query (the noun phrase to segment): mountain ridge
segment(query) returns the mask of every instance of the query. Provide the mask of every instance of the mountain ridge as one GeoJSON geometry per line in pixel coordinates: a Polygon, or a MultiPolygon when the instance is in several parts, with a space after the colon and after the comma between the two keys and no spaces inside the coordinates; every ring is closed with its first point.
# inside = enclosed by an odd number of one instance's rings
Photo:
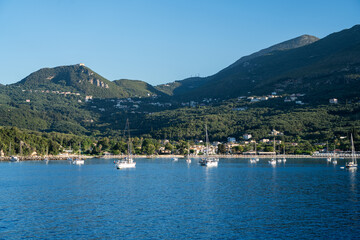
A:
{"type": "MultiPolygon", "coordinates": [[[[354,80],[360,79],[356,77],[350,81],[346,81],[347,75],[352,74],[357,76],[360,59],[360,25],[355,25],[352,28],[333,33],[319,40],[301,47],[280,51],[276,51],[253,58],[240,64],[233,64],[206,79],[205,83],[196,88],[189,89],[187,85],[173,89],[174,96],[180,99],[223,98],[234,98],[242,95],[257,94],[269,94],[277,89],[288,93],[301,91],[310,95],[318,94],[318,96],[323,102],[330,96],[330,92],[340,91],[339,86],[342,86],[350,91],[353,96],[359,87],[354,80]],[[330,91],[321,92],[319,86],[330,91]],[[347,68],[350,68],[345,72],[342,70],[347,68]],[[321,96],[320,93],[327,93],[321,96]],[[329,79],[325,78],[331,75],[329,79]]],[[[335,95],[343,97],[345,93],[335,95]]]]}
{"type": "Polygon", "coordinates": [[[212,75],[204,78],[196,77],[187,78],[185,79],[176,81],[171,83],[163,84],[156,86],[155,87],[159,90],[171,95],[183,94],[189,90],[200,87],[201,86],[212,80],[214,76],[222,72],[235,67],[241,64],[254,58],[268,54],[275,51],[282,51],[301,47],[310,44],[319,40],[317,37],[309,35],[301,35],[301,36],[288,40],[282,42],[271,46],[267,48],[260,50],[252,54],[242,57],[227,67],[212,75]]]}
{"type": "MultiPolygon", "coordinates": [[[[123,85],[116,81],[112,81],[108,80],[83,64],[77,64],[73,65],[59,66],[52,68],[43,68],[32,73],[20,81],[11,85],[20,86],[26,89],[32,88],[55,91],[65,91],[76,92],[87,95],[91,95],[96,98],[120,98],[133,97],[135,91],[137,96],[144,97],[149,95],[157,95],[150,90],[152,90],[158,94],[162,94],[155,89],[153,89],[147,84],[133,84],[134,89],[132,89],[128,86],[123,85]]],[[[126,80],[130,82],[134,80],[126,80]]]]}

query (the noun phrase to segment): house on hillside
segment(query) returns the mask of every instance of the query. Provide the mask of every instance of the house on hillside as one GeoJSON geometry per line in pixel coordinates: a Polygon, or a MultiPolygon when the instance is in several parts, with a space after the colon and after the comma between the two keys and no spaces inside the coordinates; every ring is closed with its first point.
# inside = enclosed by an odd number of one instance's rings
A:
{"type": "Polygon", "coordinates": [[[243,137],[245,140],[248,140],[252,138],[252,135],[250,134],[244,134],[243,137]]]}
{"type": "Polygon", "coordinates": [[[334,98],[330,99],[329,98],[329,103],[332,104],[338,104],[338,99],[334,98]]]}

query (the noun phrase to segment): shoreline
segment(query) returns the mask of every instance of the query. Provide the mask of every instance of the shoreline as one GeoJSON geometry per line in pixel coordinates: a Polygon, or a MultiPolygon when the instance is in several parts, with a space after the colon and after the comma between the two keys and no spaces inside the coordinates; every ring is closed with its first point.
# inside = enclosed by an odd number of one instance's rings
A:
{"type": "MultiPolygon", "coordinates": [[[[79,155],[49,155],[47,156],[16,156],[22,161],[43,161],[46,157],[50,160],[66,160],[69,158],[75,158],[79,155]]],[[[143,155],[133,155],[133,158],[138,159],[143,158],[141,159],[166,158],[178,158],[180,159],[187,157],[183,155],[155,155],[151,156],[143,155]]],[[[276,158],[282,158],[284,157],[290,159],[300,158],[319,159],[326,159],[328,156],[323,156],[301,155],[295,155],[287,154],[285,155],[276,155],[276,158]]],[[[220,158],[227,159],[225,158],[245,159],[249,159],[255,157],[255,155],[210,155],[212,157],[220,158]]],[[[92,158],[115,159],[123,158],[126,155],[114,155],[98,156],[94,156],[82,155],[81,158],[88,159],[92,158]]],[[[274,155],[256,155],[260,159],[267,159],[274,158],[274,155]]],[[[10,161],[10,156],[0,157],[0,162],[5,161],[10,161]]],[[[189,158],[201,158],[205,156],[199,155],[190,155],[189,158]]],[[[350,159],[352,156],[341,156],[336,159],[350,159]]]]}

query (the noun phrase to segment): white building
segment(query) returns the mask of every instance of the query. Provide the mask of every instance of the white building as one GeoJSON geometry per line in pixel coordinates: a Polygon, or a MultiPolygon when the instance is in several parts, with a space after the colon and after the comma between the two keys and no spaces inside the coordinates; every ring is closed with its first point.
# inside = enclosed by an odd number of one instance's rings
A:
{"type": "Polygon", "coordinates": [[[329,103],[332,104],[338,104],[338,99],[334,98],[330,99],[329,98],[329,103]]]}
{"type": "Polygon", "coordinates": [[[248,140],[252,138],[252,135],[250,134],[244,134],[243,137],[245,140],[248,140]]]}

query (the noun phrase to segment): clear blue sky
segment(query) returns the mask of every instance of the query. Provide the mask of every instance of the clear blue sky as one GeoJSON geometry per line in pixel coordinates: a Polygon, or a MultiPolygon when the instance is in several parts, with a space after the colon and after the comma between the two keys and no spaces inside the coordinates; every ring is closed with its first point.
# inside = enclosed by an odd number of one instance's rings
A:
{"type": "Polygon", "coordinates": [[[279,0],[156,0],[105,0],[101,1],[61,0],[0,0],[0,83],[5,84],[15,83],[40,68],[83,63],[109,80],[124,78],[143,80],[154,85],[170,82],[195,75],[204,76],[212,75],[241,57],[280,42],[305,34],[310,34],[321,38],[331,33],[360,24],[360,0],[303,0],[299,1],[279,0]]]}

